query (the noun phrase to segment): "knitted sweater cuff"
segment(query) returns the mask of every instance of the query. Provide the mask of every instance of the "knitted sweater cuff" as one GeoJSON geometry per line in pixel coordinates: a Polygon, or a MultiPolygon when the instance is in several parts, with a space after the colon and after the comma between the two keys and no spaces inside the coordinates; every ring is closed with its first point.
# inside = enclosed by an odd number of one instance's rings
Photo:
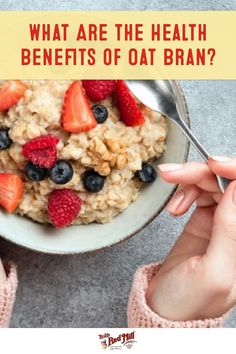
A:
{"type": "Polygon", "coordinates": [[[15,299],[15,297],[17,286],[17,274],[15,265],[11,262],[4,264],[7,277],[7,279],[5,283],[0,287],[0,328],[4,328],[9,326],[10,319],[15,299]]]}
{"type": "Polygon", "coordinates": [[[227,314],[220,317],[209,319],[200,320],[184,321],[172,321],[161,317],[149,308],[146,302],[146,294],[149,283],[152,277],[156,274],[160,267],[161,263],[156,263],[143,266],[136,271],[129,298],[128,306],[127,311],[128,327],[132,327],[135,328],[139,327],[162,328],[209,328],[222,327],[224,321],[227,314]]]}

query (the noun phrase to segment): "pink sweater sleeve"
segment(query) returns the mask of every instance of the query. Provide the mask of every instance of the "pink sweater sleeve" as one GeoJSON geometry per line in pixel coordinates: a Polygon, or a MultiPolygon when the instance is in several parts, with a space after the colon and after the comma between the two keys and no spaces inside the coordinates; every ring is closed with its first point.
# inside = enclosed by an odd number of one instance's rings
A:
{"type": "Polygon", "coordinates": [[[148,306],[145,298],[148,285],[151,279],[156,273],[159,269],[161,264],[158,263],[146,265],[138,269],[134,275],[134,279],[129,298],[127,313],[128,321],[128,327],[134,327],[132,328],[143,327],[148,327],[152,328],[156,327],[163,328],[179,328],[177,327],[186,328],[207,328],[222,327],[225,318],[227,314],[217,318],[211,319],[198,320],[188,321],[171,321],[161,317],[157,314],[152,311],[148,306]]]}
{"type": "Polygon", "coordinates": [[[14,264],[10,262],[6,265],[5,266],[5,270],[7,275],[7,279],[5,283],[1,288],[0,286],[0,328],[4,328],[9,326],[9,325],[11,314],[15,299],[15,295],[17,287],[17,275],[16,268],[14,264]]]}

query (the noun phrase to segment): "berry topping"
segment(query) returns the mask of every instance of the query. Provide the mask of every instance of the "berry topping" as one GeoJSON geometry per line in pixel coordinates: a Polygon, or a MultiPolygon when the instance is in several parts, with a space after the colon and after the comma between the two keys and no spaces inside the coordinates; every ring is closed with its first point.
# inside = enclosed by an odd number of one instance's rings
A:
{"type": "Polygon", "coordinates": [[[95,127],[97,123],[88,101],[86,97],[83,92],[82,87],[79,81],[74,81],[68,89],[65,95],[62,119],[62,123],[63,129],[69,132],[73,133],[77,133],[84,132],[90,130],[95,127]]]}
{"type": "Polygon", "coordinates": [[[147,163],[143,163],[142,166],[142,170],[137,171],[135,175],[143,182],[148,183],[154,182],[156,180],[157,176],[156,170],[155,169],[152,165],[147,163]]]}
{"type": "Polygon", "coordinates": [[[0,112],[3,112],[7,110],[16,104],[24,94],[26,88],[25,84],[21,81],[17,80],[16,81],[10,80],[11,81],[6,81],[3,85],[0,90],[0,112]]]}
{"type": "Polygon", "coordinates": [[[0,129],[0,150],[2,150],[6,149],[10,147],[12,143],[12,140],[10,138],[8,133],[9,129],[0,129]]]}
{"type": "Polygon", "coordinates": [[[123,80],[119,80],[117,83],[116,91],[118,107],[120,112],[122,121],[128,126],[136,126],[144,124],[145,121],[143,116],[141,112],[138,107],[138,105],[133,96],[130,92],[127,86],[123,80]]]}
{"type": "Polygon", "coordinates": [[[64,227],[71,224],[75,220],[79,214],[82,205],[82,201],[79,197],[74,190],[63,188],[65,189],[58,189],[51,192],[48,199],[48,214],[49,218],[55,227],[60,228],[64,227]]]}
{"type": "Polygon", "coordinates": [[[56,145],[57,145],[59,141],[58,137],[49,134],[47,135],[38,137],[33,139],[29,141],[25,144],[23,146],[23,153],[24,157],[32,162],[36,165],[40,167],[50,168],[51,167],[55,164],[57,158],[57,154],[56,145]]]}
{"type": "Polygon", "coordinates": [[[28,179],[34,182],[38,182],[44,180],[47,176],[47,169],[43,167],[38,167],[40,166],[35,165],[31,162],[28,162],[25,168],[25,173],[28,179]]]}
{"type": "Polygon", "coordinates": [[[116,84],[116,80],[82,80],[82,83],[88,97],[93,101],[100,101],[106,98],[112,93],[114,89],[116,84]]]}
{"type": "Polygon", "coordinates": [[[64,160],[58,160],[55,164],[49,171],[49,176],[54,183],[59,184],[65,184],[69,182],[72,178],[73,176],[73,169],[70,163],[64,160]]]}
{"type": "Polygon", "coordinates": [[[101,124],[105,122],[107,120],[108,116],[108,111],[106,107],[102,105],[94,105],[92,108],[92,110],[94,114],[95,118],[97,122],[97,123],[101,124]]]}
{"type": "Polygon", "coordinates": [[[87,191],[96,193],[102,190],[103,189],[106,178],[105,176],[102,176],[98,173],[93,170],[89,170],[85,172],[83,176],[83,184],[87,191]]]}
{"type": "Polygon", "coordinates": [[[14,174],[6,173],[0,173],[0,205],[4,208],[10,213],[14,212],[14,211],[20,203],[22,199],[24,191],[24,184],[20,177],[14,174]]]}

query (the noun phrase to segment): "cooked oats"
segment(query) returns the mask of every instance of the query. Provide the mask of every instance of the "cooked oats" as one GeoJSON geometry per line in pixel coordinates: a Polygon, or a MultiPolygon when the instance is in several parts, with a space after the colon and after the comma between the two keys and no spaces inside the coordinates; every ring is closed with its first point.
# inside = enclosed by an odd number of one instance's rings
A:
{"type": "Polygon", "coordinates": [[[59,188],[71,188],[77,191],[83,202],[80,214],[74,223],[79,224],[87,224],[93,222],[106,223],[111,221],[113,217],[128,207],[131,202],[135,201],[142,186],[134,177],[135,172],[141,169],[142,162],[151,160],[161,155],[165,149],[165,142],[167,134],[167,126],[165,118],[160,114],[140,106],[145,117],[145,122],[142,126],[128,127],[120,120],[119,112],[113,99],[109,98],[101,102],[108,110],[109,116],[105,123],[99,124],[90,131],[78,134],[70,134],[61,128],[61,116],[65,92],[72,81],[25,81],[27,89],[23,98],[13,107],[9,109],[7,113],[0,113],[0,127],[10,127],[9,135],[14,142],[8,150],[0,151],[0,171],[5,172],[14,172],[24,177],[25,160],[21,152],[23,144],[33,138],[50,133],[56,135],[60,138],[60,142],[57,146],[58,158],[69,160],[75,170],[71,181],[62,186],[56,185],[48,178],[40,182],[32,182],[26,181],[24,198],[15,212],[29,217],[41,223],[46,223],[50,222],[47,215],[47,199],[50,192],[59,188]],[[87,168],[92,168],[102,175],[107,176],[104,188],[98,193],[90,193],[86,191],[80,177],[87,168]]]}

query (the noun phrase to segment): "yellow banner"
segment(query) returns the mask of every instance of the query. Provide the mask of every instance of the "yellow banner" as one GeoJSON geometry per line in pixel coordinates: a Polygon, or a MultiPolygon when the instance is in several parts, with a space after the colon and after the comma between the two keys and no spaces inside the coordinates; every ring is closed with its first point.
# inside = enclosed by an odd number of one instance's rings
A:
{"type": "Polygon", "coordinates": [[[115,79],[122,78],[129,79],[236,79],[236,11],[99,11],[95,12],[87,11],[0,11],[0,79],[7,79],[115,79]]]}

